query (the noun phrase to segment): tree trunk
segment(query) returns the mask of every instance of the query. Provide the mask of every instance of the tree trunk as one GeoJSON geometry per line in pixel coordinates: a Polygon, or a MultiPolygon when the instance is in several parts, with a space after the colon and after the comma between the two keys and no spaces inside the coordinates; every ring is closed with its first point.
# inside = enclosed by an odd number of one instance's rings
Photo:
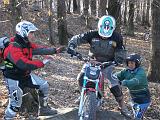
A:
{"type": "Polygon", "coordinates": [[[78,9],[78,5],[77,0],[73,0],[73,13],[77,13],[78,9]]]}
{"type": "Polygon", "coordinates": [[[48,11],[49,5],[49,0],[44,0],[45,7],[48,11]]]}
{"type": "Polygon", "coordinates": [[[137,10],[136,8],[137,12],[136,17],[136,21],[137,23],[141,23],[141,12],[140,14],[141,6],[140,8],[141,1],[137,1],[136,4],[137,10]]]}
{"type": "Polygon", "coordinates": [[[50,31],[49,38],[50,43],[53,45],[55,44],[53,33],[53,29],[52,25],[53,19],[52,20],[53,16],[52,10],[53,12],[52,7],[53,9],[52,4],[53,0],[50,0],[50,6],[48,15],[49,15],[48,21],[49,31],[50,31]]]}
{"type": "Polygon", "coordinates": [[[90,0],[91,11],[91,15],[94,16],[96,16],[96,6],[97,8],[96,4],[96,0],[90,0]]]}
{"type": "Polygon", "coordinates": [[[89,19],[89,10],[88,12],[89,8],[89,0],[84,0],[83,3],[83,16],[85,20],[86,27],[89,28],[90,28],[90,25],[89,22],[90,24],[89,19]]]}
{"type": "Polygon", "coordinates": [[[129,8],[130,6],[129,13],[128,23],[127,28],[128,26],[127,31],[127,35],[134,36],[134,1],[129,1],[129,8]]]}
{"type": "Polygon", "coordinates": [[[146,18],[146,24],[149,28],[151,26],[150,21],[149,17],[150,19],[150,0],[147,0],[147,5],[146,18]]]}
{"type": "Polygon", "coordinates": [[[160,71],[160,39],[159,41],[160,35],[160,17],[156,17],[160,15],[160,13],[159,6],[157,6],[160,2],[160,0],[153,0],[152,5],[152,18],[153,22],[152,29],[152,56],[151,65],[148,78],[149,78],[150,81],[159,82],[160,82],[160,73],[159,75],[160,71]]]}
{"type": "Polygon", "coordinates": [[[84,0],[83,3],[83,12],[84,16],[88,16],[89,14],[88,9],[89,11],[89,0],[84,0]]]}
{"type": "Polygon", "coordinates": [[[81,12],[81,7],[80,9],[81,5],[80,6],[81,2],[80,1],[82,0],[77,0],[77,13],[80,14],[81,12]]]}
{"type": "Polygon", "coordinates": [[[127,10],[128,2],[129,1],[125,0],[125,4],[124,15],[124,25],[128,24],[127,23],[127,12],[128,8],[127,10]]]}
{"type": "Polygon", "coordinates": [[[71,10],[71,0],[66,1],[67,3],[67,13],[70,14],[71,13],[70,8],[71,10]]]}
{"type": "Polygon", "coordinates": [[[143,6],[142,19],[142,25],[145,26],[146,20],[145,22],[146,18],[145,20],[146,16],[146,0],[143,1],[143,6]]]}
{"type": "MultiPolygon", "coordinates": [[[[17,4],[17,0],[10,0],[10,4],[8,8],[9,12],[10,10],[11,16],[11,21],[13,33],[15,33],[15,27],[17,23],[21,21],[22,18],[21,5],[18,5],[17,7],[18,2],[17,4]]],[[[21,0],[20,2],[22,2],[21,0]]]]}
{"type": "Polygon", "coordinates": [[[44,0],[41,1],[42,5],[42,8],[44,8],[44,0]]]}
{"type": "Polygon", "coordinates": [[[57,9],[58,23],[58,30],[59,42],[61,45],[65,45],[68,44],[67,29],[66,15],[66,11],[65,0],[57,0],[57,9]]]}
{"type": "Polygon", "coordinates": [[[116,30],[117,32],[121,32],[120,28],[121,20],[121,12],[120,14],[121,8],[121,4],[119,0],[109,0],[108,7],[108,11],[109,15],[112,15],[116,20],[116,30]]]}
{"type": "Polygon", "coordinates": [[[99,0],[99,5],[98,9],[99,11],[98,16],[101,17],[104,15],[107,15],[108,13],[109,12],[106,13],[107,8],[106,10],[107,0],[99,0]]]}

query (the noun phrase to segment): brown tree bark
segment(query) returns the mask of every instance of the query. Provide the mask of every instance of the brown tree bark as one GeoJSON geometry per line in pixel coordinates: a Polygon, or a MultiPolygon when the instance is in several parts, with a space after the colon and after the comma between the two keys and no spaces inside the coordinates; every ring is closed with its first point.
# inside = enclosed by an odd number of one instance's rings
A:
{"type": "Polygon", "coordinates": [[[160,35],[160,17],[156,17],[160,15],[160,13],[159,6],[158,6],[160,2],[160,0],[153,0],[152,5],[152,19],[153,23],[152,28],[152,45],[151,43],[152,47],[152,56],[151,65],[149,71],[148,77],[150,81],[156,82],[160,82],[160,39],[159,41],[160,35]]]}
{"type": "Polygon", "coordinates": [[[60,45],[64,45],[68,44],[67,28],[66,15],[66,11],[65,0],[57,0],[57,10],[58,24],[58,31],[59,41],[60,45]]]}
{"type": "Polygon", "coordinates": [[[120,14],[121,8],[121,4],[119,0],[109,0],[108,7],[108,11],[109,15],[112,15],[116,20],[116,30],[117,32],[121,32],[120,28],[121,20],[121,12],[120,14]]]}
{"type": "Polygon", "coordinates": [[[48,19],[48,25],[50,33],[49,36],[49,40],[52,45],[56,44],[55,43],[53,33],[53,28],[52,23],[53,25],[53,18],[52,20],[53,16],[52,10],[53,12],[52,7],[53,9],[52,4],[53,0],[50,0],[50,4],[48,16],[49,16],[48,19]]]}
{"type": "Polygon", "coordinates": [[[97,5],[96,4],[96,0],[90,0],[91,11],[91,15],[94,16],[96,16],[96,9],[97,5]]]}
{"type": "Polygon", "coordinates": [[[136,21],[137,23],[141,23],[141,16],[142,18],[141,13],[141,1],[136,1],[136,9],[137,13],[136,16],[136,21]]]}
{"type": "Polygon", "coordinates": [[[83,3],[83,12],[84,16],[88,16],[89,14],[88,9],[89,11],[89,0],[84,0],[83,3]]]}
{"type": "Polygon", "coordinates": [[[70,8],[71,10],[71,0],[67,0],[66,2],[67,6],[67,13],[70,14],[71,13],[70,8]]]}
{"type": "Polygon", "coordinates": [[[149,28],[151,26],[150,21],[150,0],[147,0],[147,5],[146,18],[146,24],[149,28]]]}
{"type": "Polygon", "coordinates": [[[142,19],[142,24],[144,27],[146,23],[145,19],[146,21],[145,17],[146,19],[146,0],[143,1],[143,6],[142,19]]]}
{"type": "Polygon", "coordinates": [[[129,1],[129,8],[130,6],[129,11],[129,15],[127,29],[127,35],[134,36],[134,9],[135,11],[134,7],[135,3],[134,1],[129,1]]]}
{"type": "MultiPolygon", "coordinates": [[[[10,11],[10,15],[11,19],[10,17],[11,21],[13,33],[15,33],[15,27],[17,23],[21,21],[22,17],[21,4],[18,4],[17,0],[10,0],[10,2],[8,3],[10,3],[8,7],[8,11],[10,11]]],[[[19,2],[21,3],[23,1],[20,0],[19,2]]]]}
{"type": "Polygon", "coordinates": [[[124,25],[128,24],[127,23],[127,9],[128,11],[127,6],[128,6],[128,2],[129,1],[125,0],[125,4],[124,15],[123,22],[124,20],[124,25]]]}
{"type": "Polygon", "coordinates": [[[108,14],[107,12],[106,14],[107,6],[106,8],[107,2],[107,0],[99,0],[99,4],[98,11],[99,11],[98,16],[101,17],[104,15],[108,14]]]}

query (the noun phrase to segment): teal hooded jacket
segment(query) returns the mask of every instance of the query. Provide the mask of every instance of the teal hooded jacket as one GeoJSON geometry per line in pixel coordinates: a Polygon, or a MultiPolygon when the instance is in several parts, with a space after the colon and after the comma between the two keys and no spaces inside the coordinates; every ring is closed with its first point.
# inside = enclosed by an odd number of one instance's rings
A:
{"type": "Polygon", "coordinates": [[[138,103],[143,103],[150,102],[150,95],[148,87],[148,82],[147,77],[145,71],[142,67],[139,67],[134,70],[131,70],[127,69],[127,68],[117,73],[117,78],[121,81],[123,86],[125,86],[129,89],[131,96],[133,100],[134,101],[138,103]]]}

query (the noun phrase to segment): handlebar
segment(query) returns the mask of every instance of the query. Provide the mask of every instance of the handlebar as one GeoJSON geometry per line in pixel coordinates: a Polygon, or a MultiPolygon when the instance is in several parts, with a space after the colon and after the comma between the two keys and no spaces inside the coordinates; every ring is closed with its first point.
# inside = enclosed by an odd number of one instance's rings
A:
{"type": "Polygon", "coordinates": [[[85,62],[89,62],[95,64],[93,65],[99,66],[104,69],[104,68],[108,67],[112,65],[116,66],[120,65],[118,63],[114,61],[100,62],[99,62],[94,59],[89,58],[91,57],[83,57],[81,53],[77,52],[76,52],[70,56],[73,56],[71,57],[75,56],[80,60],[85,62]]]}

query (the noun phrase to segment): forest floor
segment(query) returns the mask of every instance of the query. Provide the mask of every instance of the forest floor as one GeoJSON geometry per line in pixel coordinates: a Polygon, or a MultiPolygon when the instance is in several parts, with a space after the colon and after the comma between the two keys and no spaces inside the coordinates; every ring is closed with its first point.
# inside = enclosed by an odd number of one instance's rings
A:
{"type": "MultiPolygon", "coordinates": [[[[75,101],[79,96],[78,87],[76,79],[77,75],[80,71],[83,64],[84,63],[80,61],[75,58],[71,58],[67,53],[61,53],[57,55],[53,55],[53,61],[49,62],[51,63],[45,66],[45,67],[34,72],[39,74],[42,78],[46,79],[49,83],[50,87],[49,103],[55,108],[57,109],[64,108],[71,108],[78,107],[78,106],[75,102],[75,101]]],[[[123,31],[124,42],[128,53],[135,52],[141,54],[143,59],[142,66],[143,64],[146,71],[147,72],[148,70],[151,57],[151,49],[150,47],[151,43],[151,39],[144,41],[143,36],[144,38],[144,31],[143,27],[139,28],[138,26],[135,30],[135,36],[133,37],[126,36],[123,31]]],[[[159,83],[155,83],[149,82],[149,87],[151,92],[152,102],[146,114],[145,115],[145,119],[143,120],[160,120],[160,85],[159,83]]],[[[89,30],[84,27],[84,23],[81,19],[83,18],[74,15],[67,18],[69,33],[73,34],[72,35],[86,31],[88,31],[89,30]]],[[[119,112],[118,109],[117,104],[111,93],[110,95],[106,89],[107,96],[106,94],[105,101],[103,107],[104,112],[105,111],[112,111],[119,112]]],[[[0,118],[2,118],[4,110],[6,106],[7,96],[7,90],[4,84],[3,80],[0,80],[0,118]]],[[[85,55],[89,54],[88,53],[88,45],[86,45],[78,47],[78,51],[85,55]]],[[[125,102],[128,107],[129,100],[128,91],[125,87],[123,90],[125,97],[125,102]]]]}

